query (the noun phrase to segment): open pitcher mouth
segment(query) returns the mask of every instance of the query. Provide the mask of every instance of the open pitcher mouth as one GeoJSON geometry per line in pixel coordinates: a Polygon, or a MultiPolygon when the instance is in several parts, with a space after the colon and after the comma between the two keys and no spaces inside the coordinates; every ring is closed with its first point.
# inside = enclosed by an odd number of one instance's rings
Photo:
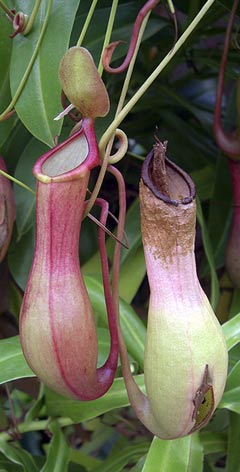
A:
{"type": "Polygon", "coordinates": [[[54,153],[49,157],[46,160],[42,165],[42,173],[51,177],[56,177],[63,174],[70,172],[83,163],[87,159],[89,149],[87,140],[84,134],[81,135],[67,143],[67,144],[54,153]]]}
{"type": "Polygon", "coordinates": [[[38,180],[44,183],[69,181],[78,178],[87,171],[91,169],[99,164],[99,153],[94,131],[93,120],[89,119],[83,120],[81,129],[69,138],[52,149],[39,158],[33,168],[33,173],[38,180]]]}
{"type": "Polygon", "coordinates": [[[145,160],[142,167],[142,179],[144,183],[153,193],[156,197],[164,202],[177,206],[180,204],[190,204],[194,199],[196,194],[195,190],[195,186],[190,176],[179,167],[168,159],[165,155],[165,151],[164,144],[157,142],[154,147],[148,155],[145,160]]]}

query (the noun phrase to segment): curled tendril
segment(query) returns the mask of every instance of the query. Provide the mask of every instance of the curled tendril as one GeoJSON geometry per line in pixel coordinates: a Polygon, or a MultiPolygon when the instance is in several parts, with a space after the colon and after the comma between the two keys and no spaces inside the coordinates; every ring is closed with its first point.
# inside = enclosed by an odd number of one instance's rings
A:
{"type": "Polygon", "coordinates": [[[142,23],[148,12],[154,8],[159,2],[159,0],[148,0],[138,13],[134,26],[129,47],[127,54],[123,62],[120,66],[116,68],[112,68],[110,65],[111,59],[114,51],[119,44],[124,41],[117,41],[110,44],[106,47],[104,52],[102,61],[104,69],[108,72],[114,74],[120,73],[124,71],[128,66],[133,56],[137,42],[139,31],[141,27],[142,23]]]}
{"type": "Polygon", "coordinates": [[[25,32],[24,31],[28,22],[28,16],[21,12],[17,12],[14,16],[12,22],[13,27],[14,31],[10,36],[10,38],[14,38],[17,34],[21,34],[25,32]]]}
{"type": "Polygon", "coordinates": [[[215,109],[214,120],[214,134],[216,142],[219,148],[229,157],[235,159],[240,159],[240,143],[239,138],[236,131],[230,133],[225,131],[222,126],[221,121],[221,107],[224,84],[224,78],[226,67],[229,49],[231,38],[231,34],[234,21],[239,2],[239,0],[235,0],[231,11],[227,27],[225,38],[223,51],[220,68],[219,77],[217,88],[215,109]]]}
{"type": "Polygon", "coordinates": [[[127,151],[128,147],[128,140],[126,134],[120,129],[116,129],[115,137],[119,140],[118,149],[116,153],[112,155],[109,156],[108,164],[115,164],[118,162],[123,158],[127,151]]]}
{"type": "Polygon", "coordinates": [[[21,34],[26,35],[30,32],[33,26],[41,1],[42,0],[35,0],[35,4],[32,11],[30,16],[27,15],[22,12],[17,12],[13,9],[11,10],[7,13],[7,17],[12,23],[14,31],[10,36],[10,38],[14,38],[17,34],[21,34]]]}

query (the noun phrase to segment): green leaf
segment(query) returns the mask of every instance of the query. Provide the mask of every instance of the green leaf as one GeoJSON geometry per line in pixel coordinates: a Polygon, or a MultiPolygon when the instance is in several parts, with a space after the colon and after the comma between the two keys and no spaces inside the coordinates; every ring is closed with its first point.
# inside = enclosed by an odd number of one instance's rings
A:
{"type": "Polygon", "coordinates": [[[203,244],[205,253],[209,264],[211,276],[211,304],[214,310],[216,308],[219,297],[219,285],[218,278],[216,273],[214,259],[212,249],[211,242],[209,238],[207,227],[205,222],[200,201],[197,197],[197,218],[199,223],[201,227],[203,244]]]}
{"type": "Polygon", "coordinates": [[[231,391],[237,389],[239,389],[240,391],[240,361],[238,361],[234,366],[228,375],[225,390],[225,392],[231,391]]]}
{"type": "MultiPolygon", "coordinates": [[[[0,62],[1,66],[0,83],[0,114],[7,108],[11,100],[10,86],[9,79],[9,68],[11,55],[12,41],[9,37],[12,31],[12,27],[11,24],[4,15],[1,14],[0,19],[0,62]]],[[[5,142],[13,126],[14,118],[15,117],[11,117],[10,119],[0,122],[0,147],[5,142]]]]}
{"type": "Polygon", "coordinates": [[[235,316],[239,313],[240,313],[240,293],[239,289],[235,288],[233,288],[233,292],[231,295],[232,300],[231,301],[231,305],[229,311],[229,319],[233,318],[235,316]]]}
{"type": "Polygon", "coordinates": [[[239,314],[235,316],[231,319],[222,325],[222,327],[227,345],[228,350],[230,350],[240,342],[240,312],[239,314]]]}
{"type": "Polygon", "coordinates": [[[23,151],[31,137],[30,133],[27,130],[19,119],[14,122],[14,126],[8,138],[4,144],[2,151],[4,157],[7,165],[8,172],[12,175],[14,174],[15,170],[19,157],[23,151]]]}
{"type": "Polygon", "coordinates": [[[137,292],[141,284],[146,273],[146,269],[144,253],[143,248],[141,242],[139,246],[136,250],[130,250],[128,256],[125,260],[121,266],[119,281],[119,294],[122,299],[126,302],[130,304],[137,292]]]}
{"type": "Polygon", "coordinates": [[[12,31],[12,27],[11,23],[7,20],[6,16],[1,13],[0,18],[0,61],[1,65],[0,84],[0,90],[5,80],[5,78],[8,73],[9,66],[11,57],[12,41],[9,37],[12,31]]]}
{"type": "Polygon", "coordinates": [[[6,459],[4,460],[0,459],[0,471],[3,472],[22,472],[22,466],[16,464],[12,464],[14,463],[6,460],[6,459]]]}
{"type": "Polygon", "coordinates": [[[25,423],[30,423],[36,418],[40,415],[40,412],[45,402],[45,385],[42,383],[40,383],[40,386],[38,396],[30,408],[27,412],[24,419],[25,423]]]}
{"type": "Polygon", "coordinates": [[[226,408],[234,412],[239,413],[240,413],[240,361],[238,361],[235,365],[230,372],[228,376],[224,394],[220,403],[218,407],[221,408],[226,408]]]}
{"type": "Polygon", "coordinates": [[[35,242],[35,226],[32,226],[30,230],[22,236],[19,242],[15,245],[14,249],[9,252],[8,258],[8,262],[11,273],[14,279],[21,289],[25,290],[26,285],[28,278],[33,258],[35,242]]]}
{"type": "Polygon", "coordinates": [[[227,449],[227,433],[221,433],[210,431],[201,431],[200,434],[200,439],[203,446],[204,454],[204,455],[221,452],[226,453],[227,449]]]}
{"type": "Polygon", "coordinates": [[[240,450],[239,446],[240,436],[240,415],[232,412],[229,412],[229,431],[228,446],[227,455],[226,472],[240,472],[240,450]]]}
{"type": "Polygon", "coordinates": [[[232,192],[230,175],[229,170],[228,160],[221,155],[218,160],[217,163],[215,175],[214,190],[210,203],[208,223],[208,231],[214,253],[214,259],[217,268],[223,265],[225,252],[225,245],[231,219],[232,211],[231,205],[232,203],[232,192]]]}
{"type": "Polygon", "coordinates": [[[220,403],[218,406],[218,408],[225,408],[229,410],[237,413],[240,414],[240,388],[234,390],[224,393],[224,394],[220,403]]]}
{"type": "Polygon", "coordinates": [[[203,454],[201,445],[199,439],[198,433],[193,433],[195,434],[186,437],[169,441],[162,440],[156,437],[154,438],[145,462],[142,472],[158,472],[161,470],[165,472],[194,472],[196,471],[201,472],[203,468],[203,454]]]}
{"type": "MultiPolygon", "coordinates": [[[[125,226],[125,230],[129,246],[129,249],[123,248],[121,252],[121,266],[119,282],[119,296],[128,303],[131,303],[146,273],[146,269],[142,243],[140,221],[139,199],[137,198],[127,211],[125,226]]],[[[97,252],[82,266],[83,274],[89,275],[101,273],[99,253],[97,252]]],[[[112,262],[114,252],[115,242],[112,238],[108,238],[106,245],[109,259],[112,262]]]]}
{"type": "MultiPolygon", "coordinates": [[[[137,316],[131,306],[122,300],[120,300],[120,305],[121,325],[124,338],[129,352],[134,359],[138,362],[139,366],[143,369],[144,359],[144,352],[146,329],[141,320],[137,316]]],[[[102,324],[107,327],[107,322],[105,302],[102,284],[97,278],[86,276],[84,278],[86,285],[94,311],[101,319],[102,324]]]]}
{"type": "Polygon", "coordinates": [[[13,380],[25,377],[31,377],[35,376],[35,375],[27,364],[23,355],[22,348],[21,350],[20,340],[19,336],[15,336],[10,338],[0,340],[0,384],[13,380]]]}
{"type": "MultiPolygon", "coordinates": [[[[97,327],[98,343],[98,361],[97,366],[99,367],[103,365],[107,359],[109,353],[110,347],[110,339],[109,330],[105,328],[103,328],[97,327]]],[[[120,364],[120,359],[119,362],[120,364]]]]}
{"type": "Polygon", "coordinates": [[[1,430],[7,430],[9,422],[6,411],[5,410],[3,400],[1,397],[0,402],[0,424],[1,430]]]}
{"type": "MultiPolygon", "coordinates": [[[[47,27],[36,58],[23,90],[16,104],[16,110],[19,117],[29,131],[37,138],[51,147],[54,145],[54,137],[60,134],[62,124],[62,120],[58,121],[54,121],[54,117],[62,110],[61,99],[61,90],[58,78],[58,71],[59,63],[61,59],[68,47],[72,28],[76,12],[79,4],[79,0],[71,0],[71,8],[66,0],[53,0],[47,27]]],[[[17,35],[14,39],[11,62],[10,77],[12,95],[13,97],[33,55],[36,48],[47,13],[49,2],[48,0],[42,0],[31,32],[26,37],[22,35],[17,35]]],[[[24,0],[16,0],[16,7],[17,11],[22,11],[29,15],[33,7],[32,2],[27,2],[24,0]]]]}
{"type": "MultiPolygon", "coordinates": [[[[11,99],[10,87],[9,78],[9,73],[8,71],[5,77],[5,81],[2,84],[0,90],[1,104],[0,109],[0,113],[2,113],[8,106],[11,99]]],[[[11,116],[10,118],[3,120],[5,121],[0,122],[0,146],[2,146],[6,141],[9,136],[14,125],[14,120],[16,120],[15,116],[11,116]]]]}
{"type": "MultiPolygon", "coordinates": [[[[49,416],[62,416],[71,418],[76,423],[85,421],[117,408],[125,407],[129,405],[129,401],[125,387],[124,380],[120,378],[115,379],[111,388],[104,396],[96,400],[83,402],[68,399],[56,394],[48,389],[46,391],[46,405],[49,416]]],[[[139,375],[134,377],[136,382],[143,391],[145,391],[144,380],[144,375],[139,375]]]]}
{"type": "MultiPolygon", "coordinates": [[[[14,193],[16,205],[16,221],[18,233],[18,242],[24,234],[28,232],[35,222],[35,196],[29,191],[14,183],[14,193]]],[[[38,157],[42,154],[47,151],[47,146],[34,138],[32,138],[28,143],[20,157],[14,174],[15,178],[27,185],[35,192],[36,186],[36,180],[32,172],[32,169],[38,157]]]]}
{"type": "Polygon", "coordinates": [[[9,309],[10,313],[14,315],[14,316],[18,321],[20,312],[22,301],[22,294],[17,286],[11,281],[10,280],[9,293],[9,300],[10,298],[9,305],[9,309]]]}
{"type": "MultiPolygon", "coordinates": [[[[135,199],[134,203],[132,204],[127,213],[126,218],[125,230],[127,235],[129,246],[130,249],[122,249],[121,256],[121,264],[123,264],[125,260],[129,257],[129,252],[135,252],[141,242],[141,235],[140,216],[139,199],[135,199]]],[[[115,244],[114,240],[110,238],[107,242],[108,253],[110,260],[112,260],[115,244]]]]}
{"type": "Polygon", "coordinates": [[[199,433],[190,436],[191,441],[190,442],[189,461],[187,471],[189,472],[193,472],[197,471],[199,472],[203,471],[203,462],[204,456],[202,442],[201,444],[199,433]]]}
{"type": "Polygon", "coordinates": [[[46,462],[40,472],[67,472],[67,468],[69,456],[69,447],[66,442],[65,438],[56,420],[49,424],[49,430],[53,433],[53,437],[51,441],[50,446],[48,450],[47,458],[46,462]]]}
{"type": "Polygon", "coordinates": [[[38,472],[38,468],[37,468],[33,459],[31,455],[27,453],[24,449],[17,447],[11,445],[7,443],[0,440],[0,451],[9,459],[15,464],[17,464],[21,465],[24,471],[25,472],[38,472]]]}
{"type": "Polygon", "coordinates": [[[97,467],[101,462],[100,460],[84,453],[80,450],[72,449],[71,447],[69,454],[69,461],[73,462],[82,466],[88,471],[92,471],[91,470],[95,471],[95,467],[97,467]]]}
{"type": "Polygon", "coordinates": [[[202,201],[210,199],[212,196],[213,188],[212,190],[214,179],[215,173],[215,169],[214,167],[209,165],[197,170],[190,172],[191,177],[193,180],[195,184],[196,188],[196,192],[200,200],[202,201]]]}
{"type": "Polygon", "coordinates": [[[93,472],[122,472],[123,468],[128,464],[136,461],[144,454],[148,451],[149,447],[149,442],[141,442],[137,444],[134,444],[127,446],[120,451],[115,453],[113,456],[106,460],[104,462],[101,466],[95,468],[93,472]]]}
{"type": "Polygon", "coordinates": [[[144,455],[144,456],[140,458],[136,465],[130,469],[131,471],[132,472],[142,472],[143,467],[146,460],[146,455],[144,455]]]}

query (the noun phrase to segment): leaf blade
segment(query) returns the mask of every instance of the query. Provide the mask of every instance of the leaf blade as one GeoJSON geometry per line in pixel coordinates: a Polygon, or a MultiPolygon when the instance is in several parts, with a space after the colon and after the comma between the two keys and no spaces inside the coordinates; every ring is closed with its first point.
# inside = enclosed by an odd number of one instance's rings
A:
{"type": "MultiPolygon", "coordinates": [[[[68,47],[72,28],[75,16],[80,0],[72,0],[70,9],[68,3],[62,0],[53,0],[48,22],[46,30],[37,55],[28,78],[21,94],[16,104],[16,110],[19,117],[29,131],[38,139],[51,147],[54,145],[54,137],[60,134],[62,124],[62,120],[58,121],[53,120],[62,108],[61,103],[61,91],[60,84],[58,80],[58,69],[60,60],[68,47]],[[54,44],[54,48],[48,46],[54,44]]],[[[15,39],[12,54],[10,72],[10,80],[12,95],[15,94],[36,48],[46,18],[49,2],[46,0],[42,0],[38,12],[33,28],[27,38],[19,34],[15,39]]],[[[24,0],[17,0],[17,10],[26,12],[30,15],[29,7],[24,0]]]]}

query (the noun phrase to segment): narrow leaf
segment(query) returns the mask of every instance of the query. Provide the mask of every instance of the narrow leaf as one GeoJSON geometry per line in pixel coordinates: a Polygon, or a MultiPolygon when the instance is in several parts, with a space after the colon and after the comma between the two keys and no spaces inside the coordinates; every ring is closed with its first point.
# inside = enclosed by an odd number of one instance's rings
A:
{"type": "Polygon", "coordinates": [[[13,446],[7,443],[0,440],[0,451],[9,459],[15,464],[18,464],[22,466],[24,471],[27,472],[37,472],[38,470],[31,455],[21,448],[13,446]]]}
{"type": "MultiPolygon", "coordinates": [[[[49,390],[46,391],[46,403],[47,411],[50,416],[62,416],[71,418],[75,422],[82,422],[93,418],[116,408],[121,408],[129,405],[129,401],[125,387],[123,377],[115,379],[111,388],[102,398],[88,402],[84,402],[67,399],[49,390]]],[[[145,392],[144,379],[144,375],[137,375],[135,379],[140,388],[145,392]]]]}
{"type": "Polygon", "coordinates": [[[216,308],[219,297],[219,285],[218,278],[216,273],[214,259],[211,244],[208,233],[201,206],[200,200],[197,197],[197,218],[199,223],[201,227],[203,244],[205,253],[209,264],[211,276],[211,303],[214,310],[216,308]]]}
{"type": "MultiPolygon", "coordinates": [[[[35,222],[35,196],[29,191],[14,183],[14,193],[16,204],[16,221],[18,233],[18,242],[24,234],[28,232],[35,222]]],[[[34,138],[32,138],[28,143],[20,157],[15,172],[15,178],[22,182],[35,191],[36,187],[36,180],[32,172],[33,165],[39,156],[44,153],[47,149],[46,145],[45,145],[34,138]]]]}
{"type": "Polygon", "coordinates": [[[146,268],[144,254],[142,244],[140,243],[138,248],[134,251],[130,251],[130,253],[121,266],[120,276],[119,281],[119,294],[122,299],[127,303],[131,303],[139,288],[141,284],[146,273],[146,268]]]}
{"type": "Polygon", "coordinates": [[[199,442],[198,433],[193,434],[193,435],[178,439],[169,441],[162,440],[158,438],[154,438],[145,462],[142,472],[159,472],[161,469],[165,472],[194,472],[196,471],[201,472],[203,465],[203,455],[202,448],[199,442]]]}
{"type": "Polygon", "coordinates": [[[239,314],[235,316],[225,323],[222,326],[228,350],[232,349],[232,348],[240,342],[240,312],[239,314]]]}
{"type": "Polygon", "coordinates": [[[67,472],[68,466],[69,451],[69,447],[66,442],[65,438],[57,422],[58,421],[53,421],[49,426],[50,431],[53,433],[53,436],[48,450],[47,459],[45,464],[41,470],[41,472],[67,472]]]}
{"type": "Polygon", "coordinates": [[[222,453],[226,453],[227,449],[227,433],[222,433],[204,431],[200,433],[200,437],[202,445],[203,445],[204,455],[221,452],[222,453]]]}
{"type": "Polygon", "coordinates": [[[130,445],[124,448],[117,452],[111,457],[109,459],[105,460],[103,464],[93,470],[96,472],[122,472],[123,468],[128,464],[136,461],[144,454],[148,451],[149,447],[149,442],[141,442],[139,443],[130,445]]]}
{"type": "MultiPolygon", "coordinates": [[[[141,320],[137,316],[131,306],[122,300],[120,301],[121,327],[129,352],[134,359],[138,362],[139,366],[143,369],[144,359],[144,352],[146,329],[141,320]]],[[[97,278],[87,276],[84,278],[92,305],[95,312],[101,319],[102,323],[107,327],[107,322],[105,302],[103,291],[102,284],[97,278]]]]}
{"type": "Polygon", "coordinates": [[[226,472],[240,472],[240,450],[239,446],[240,436],[240,415],[232,412],[229,412],[229,431],[228,446],[227,455],[226,472]]]}
{"type": "Polygon", "coordinates": [[[22,349],[21,348],[19,336],[15,336],[10,338],[0,340],[0,384],[13,380],[25,377],[31,377],[35,376],[35,375],[27,364],[23,355],[22,349]]]}
{"type": "MultiPolygon", "coordinates": [[[[1,14],[0,19],[0,62],[1,66],[0,83],[0,115],[7,108],[11,100],[10,86],[9,79],[9,68],[11,55],[12,43],[11,39],[8,37],[11,33],[12,28],[10,23],[7,19],[6,16],[1,14]]],[[[14,119],[12,116],[10,119],[0,122],[0,143],[1,147],[6,140],[12,128],[14,119]]]]}
{"type": "Polygon", "coordinates": [[[232,213],[232,192],[230,174],[227,159],[223,159],[220,155],[217,164],[215,174],[214,191],[210,203],[208,222],[208,231],[214,253],[215,264],[217,268],[223,265],[224,259],[226,240],[232,213]]]}
{"type": "Polygon", "coordinates": [[[234,366],[230,372],[228,376],[224,394],[220,403],[218,407],[221,408],[226,408],[234,412],[239,413],[240,413],[240,361],[238,361],[234,366]]]}

